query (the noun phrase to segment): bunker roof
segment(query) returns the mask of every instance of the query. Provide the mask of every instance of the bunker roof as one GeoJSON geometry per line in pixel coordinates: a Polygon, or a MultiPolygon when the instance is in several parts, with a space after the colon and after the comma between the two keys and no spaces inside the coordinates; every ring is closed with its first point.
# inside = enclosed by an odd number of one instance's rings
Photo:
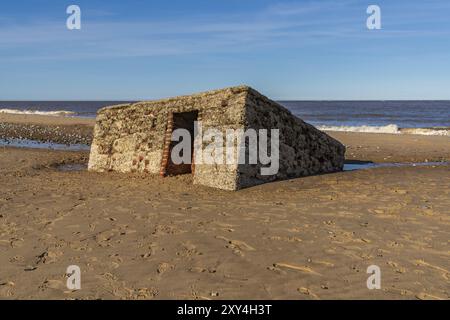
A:
{"type": "Polygon", "coordinates": [[[150,106],[161,107],[161,104],[188,99],[203,98],[208,96],[212,96],[229,91],[234,94],[238,94],[244,92],[251,92],[260,95],[256,90],[247,85],[240,85],[236,86],[202,92],[188,95],[183,95],[172,97],[155,100],[146,100],[133,103],[116,105],[104,107],[99,109],[97,113],[101,113],[106,111],[110,111],[123,109],[131,107],[142,104],[146,104],[146,106],[150,106]]]}

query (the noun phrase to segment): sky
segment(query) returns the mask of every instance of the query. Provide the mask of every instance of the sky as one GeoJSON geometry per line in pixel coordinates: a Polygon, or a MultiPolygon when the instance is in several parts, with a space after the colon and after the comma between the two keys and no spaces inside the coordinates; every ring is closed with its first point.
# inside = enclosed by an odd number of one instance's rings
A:
{"type": "Polygon", "coordinates": [[[341,0],[337,1],[321,0],[191,0],[146,1],[142,0],[71,0],[16,0],[0,2],[0,100],[133,100],[154,99],[243,84],[250,85],[271,98],[279,100],[450,100],[450,0],[341,0]],[[78,5],[81,10],[81,30],[68,30],[66,26],[67,15],[66,10],[69,5],[78,5]],[[381,10],[381,30],[369,30],[366,25],[368,5],[378,5],[381,10]]]}

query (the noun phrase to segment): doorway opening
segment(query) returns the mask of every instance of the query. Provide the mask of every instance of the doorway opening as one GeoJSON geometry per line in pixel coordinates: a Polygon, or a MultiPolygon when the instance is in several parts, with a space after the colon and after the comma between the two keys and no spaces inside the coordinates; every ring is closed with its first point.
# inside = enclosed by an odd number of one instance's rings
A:
{"type": "Polygon", "coordinates": [[[171,141],[169,145],[168,151],[168,157],[165,170],[165,175],[170,175],[193,174],[195,170],[194,159],[194,141],[195,123],[198,119],[198,111],[193,111],[191,112],[173,113],[172,118],[172,131],[169,139],[171,139],[172,132],[177,129],[184,129],[190,132],[190,136],[191,158],[189,163],[174,164],[171,157],[172,150],[174,146],[182,141],[183,136],[180,141],[171,141]]]}

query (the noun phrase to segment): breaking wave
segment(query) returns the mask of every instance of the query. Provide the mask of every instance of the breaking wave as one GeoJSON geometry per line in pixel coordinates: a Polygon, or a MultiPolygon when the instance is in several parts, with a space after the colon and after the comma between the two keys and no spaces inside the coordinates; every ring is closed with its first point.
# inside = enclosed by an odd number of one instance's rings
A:
{"type": "Polygon", "coordinates": [[[400,134],[406,134],[427,135],[450,136],[450,128],[445,127],[441,128],[400,128],[394,124],[383,126],[368,126],[364,125],[360,126],[317,126],[318,130],[329,131],[354,132],[371,133],[377,133],[400,134]]]}
{"type": "Polygon", "coordinates": [[[36,115],[58,116],[68,116],[73,115],[76,113],[75,112],[63,110],[49,111],[28,110],[8,109],[0,109],[0,113],[15,114],[36,115]]]}
{"type": "Polygon", "coordinates": [[[450,136],[450,128],[402,128],[404,129],[400,129],[400,132],[404,134],[408,134],[427,135],[433,135],[446,136],[450,136]]]}

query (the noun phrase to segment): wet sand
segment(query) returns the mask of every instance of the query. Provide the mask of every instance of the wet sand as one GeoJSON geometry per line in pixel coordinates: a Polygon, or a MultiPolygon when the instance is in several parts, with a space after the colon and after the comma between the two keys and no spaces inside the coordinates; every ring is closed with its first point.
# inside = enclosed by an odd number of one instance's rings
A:
{"type": "MultiPolygon", "coordinates": [[[[88,153],[8,148],[0,148],[0,287],[0,298],[83,299],[372,299],[450,299],[450,214],[450,166],[408,167],[379,168],[315,176],[272,183],[235,192],[228,192],[192,185],[190,176],[164,178],[146,175],[101,174],[86,172],[62,172],[56,169],[59,164],[87,163],[88,153]],[[77,264],[81,269],[81,291],[71,291],[66,288],[66,267],[77,264]],[[366,269],[370,264],[381,267],[381,290],[368,290],[366,269]]],[[[450,160],[449,138],[423,136],[331,133],[348,146],[347,159],[392,162],[450,160]]]]}
{"type": "MultiPolygon", "coordinates": [[[[445,161],[449,159],[448,145],[450,138],[446,136],[430,136],[402,134],[376,134],[341,132],[326,132],[346,145],[347,149],[346,159],[355,160],[381,162],[432,162],[445,161]]],[[[67,144],[90,144],[92,140],[92,133],[95,120],[88,118],[60,117],[50,116],[6,114],[0,112],[0,138],[21,138],[40,141],[67,144]]]]}
{"type": "Polygon", "coordinates": [[[90,144],[92,140],[92,132],[95,121],[94,119],[82,118],[61,117],[33,115],[21,115],[0,113],[0,138],[7,139],[23,139],[34,140],[44,142],[51,142],[61,144],[90,144]]]}
{"type": "Polygon", "coordinates": [[[346,155],[346,159],[351,160],[359,160],[385,163],[386,162],[429,162],[450,161],[450,136],[432,136],[404,134],[381,134],[365,133],[343,132],[326,132],[346,145],[347,149],[346,155]]]}

